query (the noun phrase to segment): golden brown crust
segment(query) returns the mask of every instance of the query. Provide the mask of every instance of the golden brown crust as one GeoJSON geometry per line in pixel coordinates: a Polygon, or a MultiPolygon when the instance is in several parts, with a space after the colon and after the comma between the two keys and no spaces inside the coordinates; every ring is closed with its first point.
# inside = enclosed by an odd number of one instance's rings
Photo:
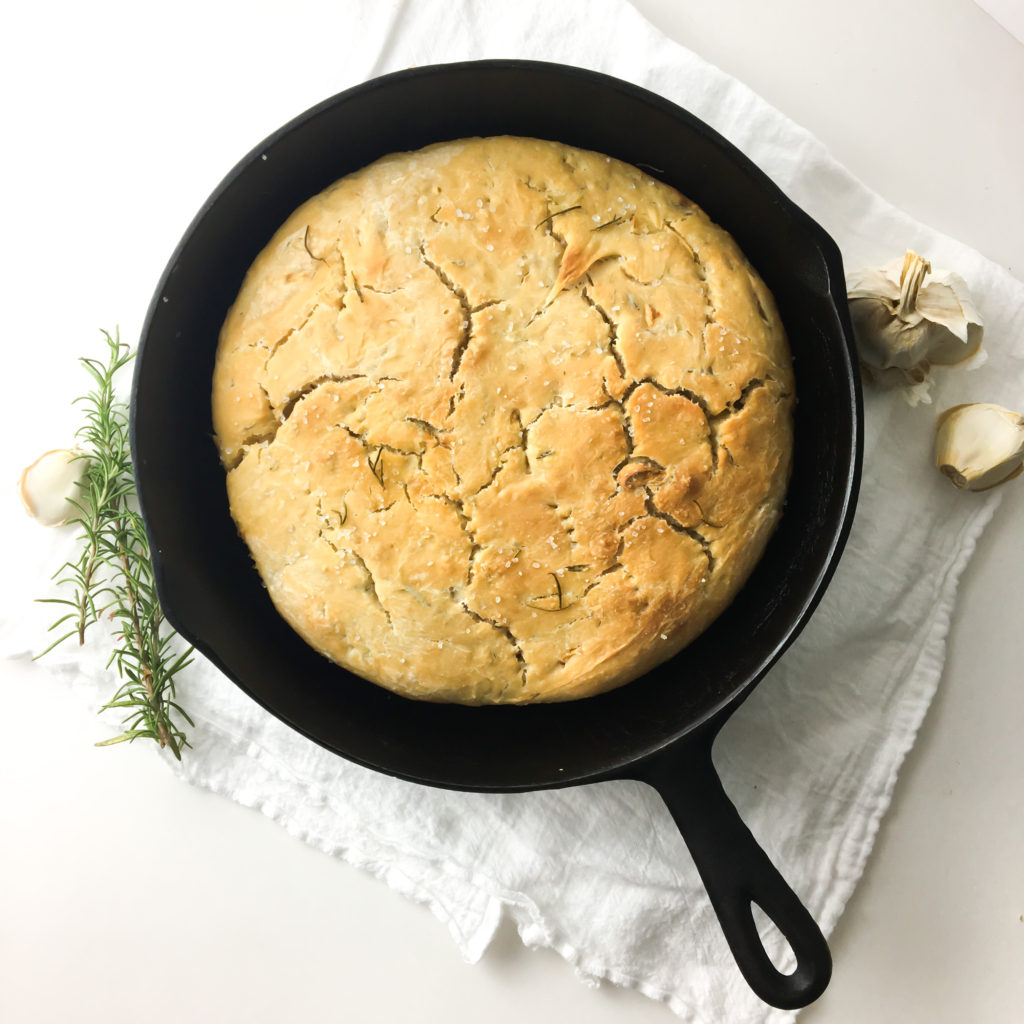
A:
{"type": "Polygon", "coordinates": [[[474,703],[577,699],[622,684],[678,651],[718,616],[751,572],[780,514],[791,459],[793,382],[787,342],[772,297],[732,239],[678,192],[613,159],[550,142],[505,137],[456,141],[386,158],[336,183],[295,211],[254,263],[222,329],[213,384],[213,417],[233,515],[278,610],[316,649],[355,672],[408,697],[474,703]]]}

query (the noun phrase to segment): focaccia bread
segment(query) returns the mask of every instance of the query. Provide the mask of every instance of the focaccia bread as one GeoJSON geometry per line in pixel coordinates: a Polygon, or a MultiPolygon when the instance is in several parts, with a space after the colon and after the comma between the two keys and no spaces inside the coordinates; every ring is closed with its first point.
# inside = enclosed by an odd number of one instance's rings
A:
{"type": "Polygon", "coordinates": [[[278,231],[251,268],[222,328],[212,388],[213,418],[233,518],[278,611],[315,649],[359,675],[408,697],[472,704],[576,699],[626,683],[680,650],[711,623],[747,579],[780,515],[791,462],[793,377],[787,341],[773,298],[731,237],[681,194],[631,165],[553,142],[502,137],[456,141],[383,158],[304,203],[278,231]]]}

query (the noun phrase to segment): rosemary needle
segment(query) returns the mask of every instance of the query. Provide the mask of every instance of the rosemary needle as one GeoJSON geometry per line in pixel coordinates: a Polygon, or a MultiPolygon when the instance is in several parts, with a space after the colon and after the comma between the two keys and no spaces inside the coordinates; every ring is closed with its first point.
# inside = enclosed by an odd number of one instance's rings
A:
{"type": "Polygon", "coordinates": [[[114,377],[135,355],[116,333],[103,332],[108,346],[106,361],[84,357],[79,361],[92,379],[95,388],[75,401],[85,409],[85,422],[75,436],[89,464],[73,504],[79,514],[69,522],[80,528],[77,558],[64,564],[54,576],[60,586],[73,589],[73,596],[42,599],[69,609],[49,629],[65,631],[40,656],[74,636],[83,645],[89,628],[104,618],[115,624],[107,667],[116,668],[121,685],[101,710],[122,709],[124,732],[96,745],[103,746],[150,737],[180,760],[182,748],[189,746],[182,723],[194,724],[175,699],[175,678],[191,661],[192,648],[178,652],[174,630],[166,623],[157,597],[147,535],[136,506],[127,407],[115,396],[114,377]]]}

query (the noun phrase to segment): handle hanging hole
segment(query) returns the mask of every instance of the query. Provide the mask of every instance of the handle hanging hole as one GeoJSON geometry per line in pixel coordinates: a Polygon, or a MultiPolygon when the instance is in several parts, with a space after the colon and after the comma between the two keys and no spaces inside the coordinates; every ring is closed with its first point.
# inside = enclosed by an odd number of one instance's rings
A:
{"type": "Polygon", "coordinates": [[[795,955],[790,944],[773,920],[757,903],[752,901],[750,907],[756,929],[764,949],[776,970],[781,974],[788,976],[795,972],[797,963],[795,955]]]}

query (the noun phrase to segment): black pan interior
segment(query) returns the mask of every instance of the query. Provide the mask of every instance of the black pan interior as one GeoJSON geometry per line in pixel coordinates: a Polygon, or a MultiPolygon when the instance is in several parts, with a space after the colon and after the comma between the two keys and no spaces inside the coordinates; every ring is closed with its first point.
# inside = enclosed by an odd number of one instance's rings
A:
{"type": "Polygon", "coordinates": [[[133,445],[139,494],[150,535],[165,612],[177,628],[257,701],[315,741],[359,763],[416,781],[462,789],[528,789],[627,774],[631,764],[735,706],[775,660],[805,621],[834,567],[852,515],[859,461],[859,391],[849,344],[839,253],[827,235],[784,197],[758,169],[704,124],[657,96],[604,76],[554,65],[505,61],[442,66],[399,73],[350,90],[302,115],[248,155],[222,182],[185,234],[152,300],[137,360],[133,398],[133,445]],[[210,382],[218,329],[250,262],[295,206],[331,182],[384,154],[451,138],[504,133],[544,137],[599,151],[649,168],[698,202],[734,235],[777,297],[795,355],[798,392],[795,468],[782,524],[754,575],[732,606],[705,635],[669,663],[619,691],[571,704],[474,709],[409,701],[350,675],[313,652],[275,613],[230,519],[210,421],[210,382]]]}

